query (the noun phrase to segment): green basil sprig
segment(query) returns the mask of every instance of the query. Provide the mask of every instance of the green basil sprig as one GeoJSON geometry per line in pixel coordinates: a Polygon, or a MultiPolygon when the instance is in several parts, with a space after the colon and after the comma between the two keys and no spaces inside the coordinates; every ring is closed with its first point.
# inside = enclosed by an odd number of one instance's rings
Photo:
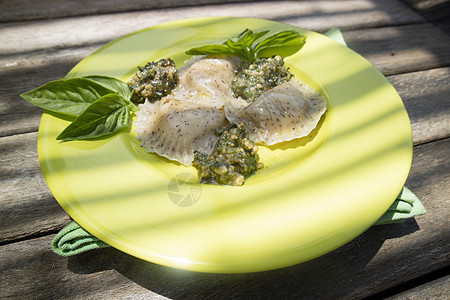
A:
{"type": "Polygon", "coordinates": [[[114,93],[103,96],[94,102],[79,116],[60,133],[56,139],[64,141],[86,139],[104,136],[129,126],[132,121],[130,117],[130,112],[135,110],[135,106],[130,101],[115,93],[114,93]]]}
{"type": "Polygon", "coordinates": [[[37,106],[47,110],[76,118],[58,135],[57,140],[65,141],[90,139],[104,136],[118,131],[131,125],[132,121],[130,113],[136,111],[137,107],[130,101],[131,96],[131,92],[127,84],[122,81],[112,77],[97,75],[67,79],[62,79],[50,82],[29,92],[21,94],[22,98],[37,106]]]}
{"type": "Polygon", "coordinates": [[[89,75],[82,78],[88,79],[97,83],[115,92],[120,95],[126,99],[130,99],[132,94],[132,93],[127,83],[112,77],[99,75],[89,75]]]}
{"type": "Polygon", "coordinates": [[[92,103],[104,95],[115,92],[91,80],[84,78],[72,78],[70,79],[63,79],[49,82],[38,88],[26,93],[21,94],[21,97],[33,104],[47,110],[71,116],[78,116],[92,103]]]}
{"type": "Polygon", "coordinates": [[[275,55],[279,55],[283,57],[289,56],[297,52],[303,47],[306,42],[306,36],[293,30],[286,30],[278,32],[257,43],[256,42],[270,31],[262,31],[254,34],[252,30],[247,29],[240,34],[239,34],[236,41],[229,39],[223,44],[209,45],[193,48],[187,51],[186,54],[191,55],[216,55],[218,54],[233,55],[237,56],[243,60],[252,63],[258,58],[267,57],[272,57],[275,55]]]}

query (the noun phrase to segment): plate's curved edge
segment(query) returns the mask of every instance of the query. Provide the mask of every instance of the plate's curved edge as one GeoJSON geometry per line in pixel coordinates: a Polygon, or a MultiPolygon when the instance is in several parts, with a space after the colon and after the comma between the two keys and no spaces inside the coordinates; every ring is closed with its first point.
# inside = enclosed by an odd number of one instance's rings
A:
{"type": "MultiPolygon", "coordinates": [[[[362,55],[353,49],[339,41],[335,40],[329,36],[322,33],[315,32],[315,34],[318,34],[327,39],[331,42],[341,46],[347,49],[355,55],[359,57],[372,67],[373,71],[377,73],[380,78],[385,81],[386,85],[388,85],[391,90],[391,92],[395,94],[398,99],[397,101],[401,104],[404,113],[404,117],[409,125],[409,139],[410,143],[409,160],[409,166],[403,181],[403,185],[399,188],[398,193],[400,193],[402,189],[405,184],[411,168],[413,157],[413,148],[414,148],[412,127],[409,115],[404,102],[401,96],[390,81],[388,79],[373,63],[369,61],[362,55]]],[[[371,227],[369,226],[367,229],[371,227]]]]}
{"type": "MultiPolygon", "coordinates": [[[[402,105],[405,113],[405,116],[409,124],[409,129],[411,145],[410,166],[412,162],[413,146],[413,136],[411,123],[410,118],[408,113],[404,102],[401,96],[390,81],[388,79],[373,63],[369,61],[362,55],[347,45],[343,45],[341,42],[337,41],[326,35],[321,33],[316,33],[318,34],[329,40],[330,40],[330,42],[338,44],[344,47],[353,53],[358,56],[372,66],[373,70],[378,73],[379,76],[384,80],[385,80],[386,84],[389,85],[392,90],[392,92],[396,94],[402,105]]],[[[406,183],[406,178],[405,181],[406,183]]]]}
{"type": "MultiPolygon", "coordinates": [[[[96,237],[102,237],[102,233],[95,227],[72,210],[73,218],[81,224],[84,227],[93,233],[96,237]]],[[[45,173],[50,171],[41,159],[42,154],[42,142],[43,142],[41,130],[41,125],[40,123],[38,137],[38,151],[41,168],[44,174],[44,178],[46,178],[45,173]]],[[[195,271],[220,272],[220,265],[218,271],[214,271],[215,266],[209,266],[213,269],[205,268],[204,264],[193,264],[186,268],[195,271]]],[[[165,262],[161,260],[157,262],[167,266],[182,268],[186,269],[185,265],[181,263],[177,264],[172,260],[165,262]]],[[[126,251],[130,249],[124,249],[113,240],[103,236],[104,241],[111,244],[113,246],[119,246],[116,248],[122,248],[121,250],[134,256],[133,251],[126,251]]],[[[161,24],[140,30],[137,32],[149,30],[151,28],[156,28],[159,26],[169,26],[172,24],[183,23],[184,19],[161,24]]],[[[204,18],[192,18],[188,20],[193,21],[201,19],[205,20],[208,19],[224,19],[220,17],[206,17],[204,18]]],[[[392,88],[401,100],[401,98],[383,74],[373,67],[386,81],[392,88]]],[[[108,47],[117,41],[116,40],[107,44],[93,53],[94,54],[100,52],[104,47],[108,47]]],[[[411,144],[410,163],[412,160],[412,136],[411,125],[410,127],[411,144]]],[[[118,39],[124,39],[131,35],[136,34],[136,31],[120,38],[118,39]]],[[[260,20],[255,18],[233,18],[236,19],[243,19],[241,20],[249,19],[260,20]]],[[[364,58],[350,48],[349,50],[364,59],[364,58]]],[[[69,73],[69,74],[80,65],[77,64],[69,73]]],[[[144,256],[134,255],[143,259],[148,259],[144,256]]],[[[406,112],[406,114],[410,126],[409,117],[406,112]]],[[[256,270],[261,272],[265,268],[256,270]]],[[[269,22],[282,23],[274,21],[267,21],[269,22]]],[[[46,179],[47,185],[51,184],[46,179]]],[[[405,104],[402,101],[403,109],[405,104]]],[[[349,241],[346,241],[341,244],[344,244],[349,241]]],[[[406,182],[407,175],[404,180],[406,182]]],[[[360,233],[366,230],[369,226],[360,233]]],[[[291,25],[287,26],[296,27],[291,25]]],[[[58,202],[62,203],[57,199],[58,202]]],[[[409,172],[409,166],[408,171],[409,172]]]]}

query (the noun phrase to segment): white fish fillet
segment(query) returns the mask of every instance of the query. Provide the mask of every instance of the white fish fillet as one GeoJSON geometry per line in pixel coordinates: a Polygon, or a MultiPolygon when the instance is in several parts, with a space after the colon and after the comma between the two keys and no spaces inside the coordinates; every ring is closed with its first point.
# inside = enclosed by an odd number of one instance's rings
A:
{"type": "Polygon", "coordinates": [[[249,104],[243,100],[235,99],[229,101],[225,107],[226,115],[227,119],[231,122],[238,122],[242,121],[245,125],[251,139],[256,143],[260,143],[268,145],[273,145],[278,143],[295,139],[308,135],[316,126],[326,109],[326,100],[320,94],[296,81],[292,80],[276,87],[264,93],[249,104]]]}

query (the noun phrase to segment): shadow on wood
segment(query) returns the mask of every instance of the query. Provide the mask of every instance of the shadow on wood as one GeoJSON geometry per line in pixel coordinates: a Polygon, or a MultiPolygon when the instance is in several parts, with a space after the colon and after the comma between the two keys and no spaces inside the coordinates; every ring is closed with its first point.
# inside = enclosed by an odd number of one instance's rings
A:
{"type": "Polygon", "coordinates": [[[377,226],[371,228],[359,237],[343,246],[325,255],[304,263],[281,269],[257,273],[237,274],[215,274],[201,273],[179,270],[155,264],[141,260],[111,248],[101,249],[68,258],[68,270],[80,274],[88,274],[113,269],[117,271],[132,281],[149,290],[172,299],[181,299],[200,298],[204,299],[231,298],[241,298],[246,299],[259,295],[261,290],[265,290],[265,297],[298,296],[316,298],[322,296],[334,294],[337,298],[347,296],[356,290],[351,281],[357,281],[361,289],[359,296],[364,296],[364,287],[370,287],[373,277],[369,276],[365,270],[386,240],[405,236],[420,229],[414,219],[401,224],[377,226]],[[367,280],[367,285],[360,283],[367,280]]]}

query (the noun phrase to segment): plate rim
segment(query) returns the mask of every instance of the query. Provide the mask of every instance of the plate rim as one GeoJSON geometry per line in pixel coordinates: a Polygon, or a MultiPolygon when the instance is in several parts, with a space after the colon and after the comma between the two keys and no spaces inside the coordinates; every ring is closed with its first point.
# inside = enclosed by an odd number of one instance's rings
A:
{"type": "MultiPolygon", "coordinates": [[[[201,17],[199,18],[191,18],[172,21],[141,29],[118,38],[106,44],[78,63],[68,74],[68,75],[81,66],[81,63],[86,60],[86,58],[96,55],[102,51],[102,49],[109,47],[119,40],[125,39],[138,33],[150,30],[157,30],[162,27],[169,27],[175,24],[182,24],[186,22],[190,23],[202,20],[220,20],[227,19],[240,20],[242,23],[249,19],[257,20],[263,22],[272,22],[297,28],[298,27],[278,22],[255,18],[247,18],[207,17],[201,17]]],[[[43,148],[43,137],[45,129],[43,120],[48,116],[48,112],[44,112],[43,116],[42,116],[38,134],[38,152],[39,160],[42,172],[49,188],[53,194],[52,184],[48,177],[49,172],[47,164],[45,161],[45,154],[43,148]]],[[[196,271],[222,273],[220,267],[216,270],[210,267],[204,268],[202,264],[192,264],[186,267],[177,263],[174,264],[169,261],[150,260],[147,258],[140,255],[135,255],[136,256],[143,259],[168,266],[196,271]]],[[[410,169],[412,158],[412,131],[408,117],[410,132],[410,142],[411,146],[410,152],[409,163],[403,183],[405,182],[410,169]]],[[[86,225],[82,217],[72,210],[69,215],[77,221],[80,221],[86,225]]],[[[98,230],[98,228],[86,226],[96,236],[100,238],[105,238],[98,230]]],[[[392,86],[382,73],[377,70],[373,65],[368,62],[377,73],[385,80],[388,85],[392,86]]],[[[66,211],[67,207],[64,207],[64,200],[60,201],[61,196],[57,197],[54,193],[55,198],[66,211]]],[[[347,48],[349,50],[367,62],[367,60],[351,49],[347,48]]],[[[125,252],[134,255],[125,249],[120,249],[122,247],[115,247],[125,252]]],[[[318,33],[301,28],[299,29],[318,34],[318,33]]],[[[235,273],[227,269],[224,273],[235,273]]],[[[371,226],[366,226],[364,230],[359,233],[361,233],[371,226]]],[[[397,92],[393,89],[399,98],[401,99],[397,92]]],[[[254,272],[252,268],[249,268],[250,272],[254,272]]],[[[114,247],[114,242],[109,241],[114,247]]],[[[242,270],[238,270],[238,274],[242,272],[242,270]]],[[[403,103],[403,109],[406,111],[403,103]]],[[[256,271],[260,271],[256,267],[256,271]]],[[[330,249],[328,252],[334,249],[330,249]]]]}

